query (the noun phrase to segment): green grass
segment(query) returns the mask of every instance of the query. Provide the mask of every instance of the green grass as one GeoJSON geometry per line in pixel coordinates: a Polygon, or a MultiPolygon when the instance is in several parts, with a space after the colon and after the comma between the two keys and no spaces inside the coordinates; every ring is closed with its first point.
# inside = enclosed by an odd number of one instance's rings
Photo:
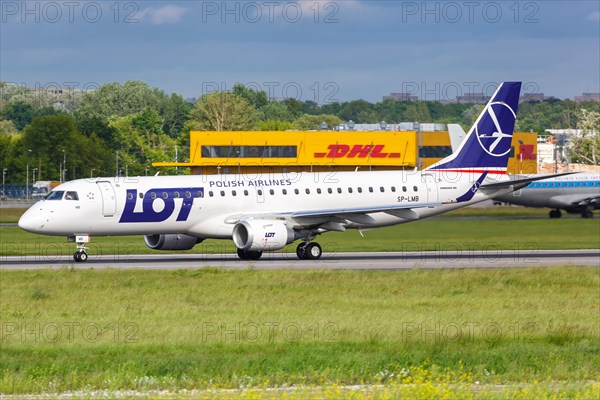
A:
{"type": "Polygon", "coordinates": [[[231,271],[211,268],[197,270],[155,271],[65,269],[57,271],[2,271],[0,277],[0,319],[2,323],[0,370],[0,393],[52,393],[73,390],[170,389],[264,387],[292,384],[323,386],[357,384],[404,384],[406,379],[424,375],[426,382],[512,384],[537,381],[552,382],[561,387],[598,382],[600,354],[600,269],[568,267],[508,270],[415,270],[399,273],[355,271],[231,271]]]}
{"type": "Polygon", "coordinates": [[[16,223],[20,217],[26,210],[26,208],[0,208],[0,223],[16,223]]]}
{"type": "MultiPolygon", "coordinates": [[[[442,216],[406,224],[364,232],[364,238],[355,230],[342,233],[333,232],[322,235],[318,239],[325,252],[365,251],[480,250],[512,249],[530,251],[541,249],[563,249],[600,248],[600,218],[586,219],[575,217],[552,220],[544,217],[540,210],[509,207],[492,209],[488,212],[476,208],[449,213],[442,216]],[[536,216],[541,218],[523,219],[524,216],[536,216]]],[[[15,226],[1,226],[0,231],[0,255],[37,255],[52,256],[68,254],[74,251],[74,243],[68,243],[64,237],[55,237],[31,234],[24,231],[15,226]]],[[[141,236],[126,236],[124,237],[93,237],[89,252],[92,256],[102,254],[153,254],[160,253],[146,247],[141,236]]],[[[206,240],[186,253],[220,253],[237,251],[231,240],[206,240]]],[[[295,251],[295,244],[287,247],[285,251],[295,251]]]]}

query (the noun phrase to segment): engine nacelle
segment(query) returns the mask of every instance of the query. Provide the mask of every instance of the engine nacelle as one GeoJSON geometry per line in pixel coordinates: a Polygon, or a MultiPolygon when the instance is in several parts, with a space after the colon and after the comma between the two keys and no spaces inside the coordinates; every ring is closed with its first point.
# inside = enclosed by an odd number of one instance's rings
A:
{"type": "Polygon", "coordinates": [[[233,241],[238,249],[246,251],[269,251],[280,250],[286,245],[293,242],[296,238],[295,231],[280,221],[266,220],[243,220],[235,225],[233,229],[233,241]]]}
{"type": "Polygon", "coordinates": [[[192,248],[197,244],[203,241],[203,239],[183,234],[157,234],[155,235],[144,235],[144,241],[148,247],[155,250],[188,250],[192,248]]]}

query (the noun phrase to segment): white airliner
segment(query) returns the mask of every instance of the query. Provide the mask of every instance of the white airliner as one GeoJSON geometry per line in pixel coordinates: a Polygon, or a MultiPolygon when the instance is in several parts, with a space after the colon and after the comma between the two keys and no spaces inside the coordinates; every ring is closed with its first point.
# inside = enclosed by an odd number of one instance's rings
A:
{"type": "Polygon", "coordinates": [[[573,175],[550,178],[533,182],[525,187],[512,193],[500,195],[493,200],[531,207],[547,207],[552,209],[549,213],[549,218],[560,218],[562,214],[561,209],[565,210],[570,213],[580,213],[583,218],[593,218],[593,209],[600,209],[600,173],[578,173],[573,175]]]}
{"type": "Polygon", "coordinates": [[[164,176],[125,178],[100,178],[71,181],[58,186],[43,200],[36,203],[18,220],[21,229],[41,234],[66,236],[77,244],[76,261],[87,261],[86,245],[92,236],[144,235],[146,244],[156,250],[187,250],[207,238],[233,239],[241,259],[259,259],[264,251],[276,251],[297,240],[301,241],[297,248],[297,256],[301,259],[318,259],[322,252],[320,245],[313,241],[318,235],[330,231],[363,230],[415,221],[509,193],[543,177],[512,180],[505,176],[520,91],[521,82],[506,82],[500,85],[456,152],[423,171],[371,171],[326,173],[278,174],[252,177],[231,174],[206,176],[164,176]]]}

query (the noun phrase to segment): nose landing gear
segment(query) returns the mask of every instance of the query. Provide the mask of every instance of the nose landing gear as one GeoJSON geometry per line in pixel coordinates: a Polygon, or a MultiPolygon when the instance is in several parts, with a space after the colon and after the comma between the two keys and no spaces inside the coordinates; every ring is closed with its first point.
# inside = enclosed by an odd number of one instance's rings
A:
{"type": "Polygon", "coordinates": [[[73,254],[73,258],[75,262],[84,262],[88,260],[88,255],[86,251],[89,248],[85,245],[90,241],[90,235],[78,235],[73,238],[76,243],[77,251],[73,254]]]}
{"type": "Polygon", "coordinates": [[[73,257],[76,262],[83,262],[87,261],[88,257],[88,255],[86,251],[84,250],[79,250],[74,253],[73,257]]]}

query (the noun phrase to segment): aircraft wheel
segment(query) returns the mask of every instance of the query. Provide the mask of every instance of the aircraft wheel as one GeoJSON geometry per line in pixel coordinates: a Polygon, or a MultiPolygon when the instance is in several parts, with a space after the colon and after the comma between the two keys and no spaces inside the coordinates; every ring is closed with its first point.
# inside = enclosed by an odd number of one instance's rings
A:
{"type": "Polygon", "coordinates": [[[248,260],[247,256],[247,252],[243,250],[239,249],[237,251],[238,257],[242,260],[248,260]]]}
{"type": "Polygon", "coordinates": [[[560,218],[561,218],[562,214],[560,210],[558,209],[554,209],[556,210],[551,210],[549,213],[549,217],[553,219],[560,218]]]}
{"type": "Polygon", "coordinates": [[[238,248],[237,253],[239,258],[243,260],[256,260],[260,259],[262,255],[262,251],[246,251],[239,249],[238,248]]]}
{"type": "Polygon", "coordinates": [[[74,253],[73,257],[76,262],[83,262],[87,261],[88,257],[88,254],[84,251],[78,251],[74,253]]]}
{"type": "Polygon", "coordinates": [[[261,258],[262,254],[262,252],[260,251],[250,251],[249,254],[249,259],[252,260],[258,260],[261,258]]]}
{"type": "Polygon", "coordinates": [[[306,246],[305,251],[306,258],[309,259],[316,260],[320,258],[322,254],[322,250],[321,246],[317,243],[311,243],[306,246]]]}
{"type": "Polygon", "coordinates": [[[306,250],[308,243],[305,242],[301,242],[297,247],[296,251],[297,257],[301,260],[303,260],[307,259],[307,254],[306,250]]]}

